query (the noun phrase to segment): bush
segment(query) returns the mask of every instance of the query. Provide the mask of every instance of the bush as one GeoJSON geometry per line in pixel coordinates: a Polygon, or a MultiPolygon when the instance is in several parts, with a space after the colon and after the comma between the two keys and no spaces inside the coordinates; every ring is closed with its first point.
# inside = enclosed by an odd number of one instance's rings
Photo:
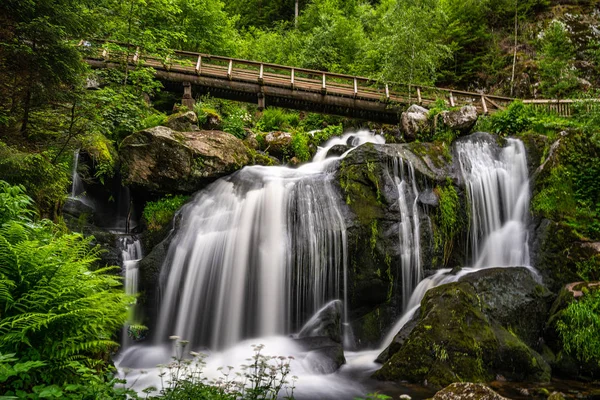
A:
{"type": "Polygon", "coordinates": [[[591,361],[600,365],[600,335],[597,334],[600,332],[600,291],[589,292],[584,289],[586,293],[577,301],[571,302],[565,310],[557,324],[558,331],[563,343],[563,347],[566,352],[582,362],[587,362],[591,361]]]}
{"type": "Polygon", "coordinates": [[[263,111],[262,116],[255,126],[260,132],[267,132],[281,130],[288,130],[297,127],[300,122],[299,113],[287,111],[277,108],[268,108],[263,111]]]}
{"type": "Polygon", "coordinates": [[[153,232],[157,232],[163,229],[166,225],[170,223],[176,211],[180,209],[189,197],[181,195],[171,196],[173,195],[168,195],[161,199],[153,202],[147,202],[143,212],[143,217],[147,225],[149,231],[153,232]]]}
{"type": "Polygon", "coordinates": [[[26,191],[31,194],[42,216],[55,217],[59,209],[66,198],[68,189],[70,185],[70,171],[66,163],[53,164],[50,157],[45,153],[27,153],[21,152],[0,142],[0,179],[14,185],[23,185],[26,191]]]}

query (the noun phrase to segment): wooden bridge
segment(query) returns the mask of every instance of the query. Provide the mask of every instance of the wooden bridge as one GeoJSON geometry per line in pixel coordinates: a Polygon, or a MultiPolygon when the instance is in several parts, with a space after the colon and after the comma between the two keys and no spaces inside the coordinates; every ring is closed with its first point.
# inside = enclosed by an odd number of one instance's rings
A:
{"type": "MultiPolygon", "coordinates": [[[[432,105],[441,100],[451,107],[469,105],[475,106],[480,114],[485,114],[502,109],[515,100],[514,98],[432,87],[394,83],[381,83],[362,77],[205,54],[174,50],[163,56],[145,53],[138,47],[110,42],[93,42],[81,41],[80,45],[86,62],[94,68],[134,68],[138,65],[155,68],[157,78],[170,90],[183,90],[183,104],[191,108],[194,103],[194,96],[206,94],[221,98],[258,104],[259,109],[272,106],[330,114],[387,123],[397,123],[401,112],[410,104],[432,105]]],[[[571,109],[570,100],[524,100],[536,106],[548,107],[562,115],[570,115],[571,109]]]]}

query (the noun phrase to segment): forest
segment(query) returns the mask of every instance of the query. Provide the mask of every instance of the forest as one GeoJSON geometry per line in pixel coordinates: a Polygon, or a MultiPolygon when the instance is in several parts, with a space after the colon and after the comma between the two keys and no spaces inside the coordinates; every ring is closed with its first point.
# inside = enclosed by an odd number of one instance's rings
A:
{"type": "Polygon", "coordinates": [[[592,0],[5,0],[0,3],[0,399],[97,399],[142,398],[197,399],[388,399],[406,393],[415,398],[464,398],[466,391],[450,397],[432,397],[450,384],[476,385],[510,398],[596,398],[600,390],[600,2],[592,0]],[[506,97],[511,102],[488,113],[474,106],[456,106],[443,95],[428,105],[398,104],[397,124],[234,101],[194,88],[193,106],[182,105],[183,87],[159,78],[155,69],[139,61],[110,68],[94,68],[87,62],[89,42],[133,58],[137,48],[166,61],[179,50],[368,78],[373,85],[420,85],[506,97]],[[568,104],[568,113],[544,106],[545,99],[568,104]]]}

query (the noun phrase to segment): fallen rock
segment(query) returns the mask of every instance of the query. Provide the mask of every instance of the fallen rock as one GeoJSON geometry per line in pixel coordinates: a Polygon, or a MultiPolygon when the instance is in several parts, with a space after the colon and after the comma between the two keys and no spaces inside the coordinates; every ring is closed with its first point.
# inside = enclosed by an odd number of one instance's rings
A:
{"type": "Polygon", "coordinates": [[[331,147],[328,151],[326,155],[326,158],[334,157],[338,157],[340,156],[350,149],[350,147],[346,145],[344,145],[338,144],[331,147]]]}
{"type": "Polygon", "coordinates": [[[186,111],[188,112],[174,114],[168,117],[167,121],[165,124],[165,126],[173,130],[183,132],[198,131],[198,119],[196,114],[192,111],[186,111]]]}
{"type": "Polygon", "coordinates": [[[429,112],[427,109],[417,105],[412,105],[406,110],[408,111],[402,113],[401,118],[401,125],[406,141],[415,141],[420,134],[429,132],[431,128],[428,120],[429,112]]]}
{"type": "Polygon", "coordinates": [[[459,131],[463,134],[469,133],[475,125],[478,119],[477,108],[471,105],[461,107],[459,110],[453,111],[444,111],[440,113],[441,120],[444,125],[445,126],[450,129],[459,131]]]}
{"type": "Polygon", "coordinates": [[[176,193],[193,193],[208,183],[236,171],[251,162],[249,151],[242,141],[231,134],[219,131],[176,132],[169,128],[159,126],[132,134],[122,141],[120,148],[123,182],[127,185],[153,194],[176,193]]]}
{"type": "Polygon", "coordinates": [[[508,400],[508,399],[500,395],[485,385],[480,383],[453,383],[435,394],[432,400],[461,400],[465,399],[476,400],[508,400]]]}

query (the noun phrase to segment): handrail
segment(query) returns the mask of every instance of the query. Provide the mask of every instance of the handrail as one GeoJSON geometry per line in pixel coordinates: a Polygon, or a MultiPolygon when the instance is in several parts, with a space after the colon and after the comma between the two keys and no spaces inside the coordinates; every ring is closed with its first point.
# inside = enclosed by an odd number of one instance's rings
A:
{"type": "MultiPolygon", "coordinates": [[[[209,54],[173,49],[172,52],[176,55],[199,57],[203,59],[223,61],[252,66],[290,71],[294,70],[296,74],[300,73],[330,77],[333,78],[344,79],[371,84],[378,84],[392,86],[404,86],[410,89],[430,90],[465,96],[478,97],[484,96],[489,99],[493,99],[503,101],[514,101],[516,98],[480,93],[471,92],[460,90],[422,85],[398,82],[390,81],[382,82],[366,77],[338,73],[297,67],[289,66],[273,63],[263,62],[209,54]]],[[[132,47],[139,47],[133,44],[128,44],[111,40],[95,39],[91,42],[102,43],[113,43],[121,46],[132,47]]]]}

